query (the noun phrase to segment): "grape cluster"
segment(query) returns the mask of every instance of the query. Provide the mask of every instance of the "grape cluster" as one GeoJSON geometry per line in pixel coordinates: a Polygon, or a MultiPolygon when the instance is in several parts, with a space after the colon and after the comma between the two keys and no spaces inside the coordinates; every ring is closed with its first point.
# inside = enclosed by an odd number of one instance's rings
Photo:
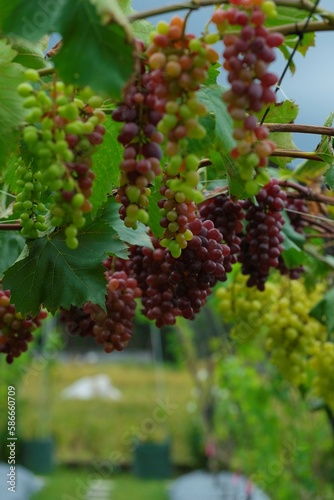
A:
{"type": "Polygon", "coordinates": [[[243,201],[243,208],[246,213],[245,217],[247,222],[245,233],[242,238],[238,259],[242,266],[242,273],[249,276],[246,286],[257,286],[258,290],[263,290],[271,268],[277,268],[279,264],[279,258],[283,250],[282,244],[284,237],[281,231],[284,224],[284,220],[281,213],[286,199],[286,193],[280,189],[277,179],[272,179],[269,183],[260,190],[256,196],[256,206],[250,199],[243,201]]]}
{"type": "Polygon", "coordinates": [[[137,281],[129,272],[129,262],[123,261],[119,259],[115,259],[115,268],[107,271],[106,276],[108,282],[106,290],[106,311],[99,306],[90,302],[86,303],[83,308],[84,312],[90,315],[90,319],[94,322],[93,333],[95,339],[98,344],[103,344],[105,352],[109,353],[115,350],[120,351],[124,349],[127,345],[132,336],[133,319],[135,315],[136,303],[135,299],[141,296],[141,291],[137,285],[137,281]]]}
{"type": "Polygon", "coordinates": [[[314,372],[314,378],[312,379],[311,392],[312,395],[322,399],[326,403],[330,406],[334,412],[334,375],[333,371],[334,357],[334,343],[327,341],[325,342],[316,342],[313,347],[311,357],[309,361],[310,366],[314,372]]]}
{"type": "Polygon", "coordinates": [[[308,214],[309,211],[306,203],[304,199],[300,198],[290,197],[288,192],[287,195],[286,208],[289,219],[295,231],[303,235],[304,230],[308,223],[302,216],[304,214],[308,214]]]}
{"type": "MultiPolygon", "coordinates": [[[[151,71],[148,70],[144,60],[142,60],[140,70],[136,80],[126,88],[124,101],[112,112],[113,121],[124,123],[117,140],[124,146],[123,160],[120,165],[121,174],[120,181],[120,186],[117,191],[116,200],[122,204],[119,213],[126,226],[136,228],[137,221],[148,223],[148,214],[146,210],[150,193],[150,187],[156,176],[162,173],[160,163],[162,152],[160,145],[163,140],[163,136],[156,127],[163,115],[156,110],[156,97],[154,91],[157,84],[151,71]]],[[[138,49],[142,54],[143,47],[138,41],[138,49]]]]}
{"type": "Polygon", "coordinates": [[[308,358],[313,351],[317,341],[324,341],[326,338],[326,328],[308,314],[311,309],[319,300],[323,292],[323,287],[318,286],[312,291],[307,290],[303,282],[299,281],[287,281],[281,289],[280,295],[273,303],[271,309],[264,315],[263,320],[268,329],[266,347],[271,354],[271,360],[282,374],[286,378],[292,383],[296,385],[304,385],[307,381],[307,374],[308,358]]]}
{"type": "Polygon", "coordinates": [[[177,208],[179,203],[188,205],[193,213],[192,204],[202,201],[202,195],[197,191],[199,158],[194,154],[189,153],[189,139],[201,139],[206,135],[206,130],[199,122],[199,118],[207,113],[205,106],[198,100],[197,93],[201,84],[207,79],[210,62],[216,62],[219,56],[206,42],[185,33],[184,20],[174,15],[169,24],[162,21],[158,23],[156,32],[151,35],[151,42],[146,51],[149,66],[156,84],[154,91],[156,98],[155,109],[164,115],[158,125],[158,129],[166,139],[165,151],[168,158],[161,195],[167,199],[161,205],[162,225],[166,230],[161,244],[170,250],[175,257],[179,256],[181,252],[187,245],[188,237],[183,238],[184,231],[180,230],[185,225],[177,222],[179,215],[177,208]],[[173,200],[175,204],[171,209],[169,200],[173,200]],[[179,196],[183,201],[178,201],[179,196]]]}
{"type": "Polygon", "coordinates": [[[272,306],[279,297],[279,284],[268,282],[264,291],[254,290],[246,286],[247,277],[243,275],[239,272],[234,276],[232,281],[226,286],[218,288],[215,294],[217,301],[217,308],[224,322],[232,324],[231,329],[229,334],[232,339],[243,343],[258,335],[265,325],[263,318],[265,313],[270,314],[272,306]]]}
{"type": "Polygon", "coordinates": [[[241,167],[240,175],[246,181],[246,192],[251,195],[257,193],[257,179],[253,179],[254,169],[266,166],[269,158],[275,148],[275,144],[268,139],[269,131],[267,127],[258,123],[256,115],[263,107],[275,102],[276,98],[271,87],[277,83],[278,77],[267,69],[276,58],[274,48],[282,44],[284,37],[279,33],[270,33],[264,26],[266,15],[270,10],[271,3],[274,11],[274,2],[263,2],[264,9],[261,9],[261,1],[240,1],[232,2],[235,5],[227,9],[219,8],[214,12],[211,20],[222,34],[225,47],[223,54],[224,60],[223,67],[228,71],[228,80],[231,85],[230,89],[224,93],[223,99],[234,122],[234,130],[233,135],[238,144],[231,151],[232,157],[238,160],[241,167]],[[229,26],[240,27],[240,32],[236,34],[223,34],[229,26]]]}
{"type": "Polygon", "coordinates": [[[161,240],[161,245],[168,248],[173,256],[177,259],[181,254],[182,250],[187,247],[188,241],[192,239],[193,234],[189,228],[189,224],[196,220],[196,205],[193,201],[189,200],[184,192],[172,189],[169,182],[176,179],[170,178],[167,174],[164,175],[162,185],[160,189],[160,193],[163,197],[158,201],[158,205],[161,215],[160,224],[164,229],[163,237],[161,240]]]}
{"type": "Polygon", "coordinates": [[[202,220],[211,220],[215,226],[223,235],[223,241],[230,249],[230,255],[225,258],[224,262],[225,272],[231,272],[232,268],[232,264],[236,263],[240,248],[241,239],[239,235],[243,229],[243,221],[245,214],[240,203],[234,200],[227,194],[218,194],[201,205],[199,209],[199,215],[202,220]]]}
{"type": "Polygon", "coordinates": [[[10,290],[0,290],[0,353],[6,354],[6,360],[10,365],[16,357],[20,356],[21,353],[27,351],[29,342],[30,342],[34,339],[32,332],[41,326],[42,320],[47,317],[47,313],[45,310],[41,310],[39,314],[34,317],[23,317],[20,313],[16,311],[15,305],[10,303],[10,290]]]}
{"type": "Polygon", "coordinates": [[[52,215],[51,222],[53,226],[65,226],[66,245],[73,250],[78,246],[77,232],[85,223],[85,214],[91,210],[92,206],[89,199],[94,178],[91,155],[102,142],[105,129],[102,124],[105,119],[104,113],[96,108],[102,104],[102,100],[87,88],[82,91],[82,97],[87,99],[87,103],[75,96],[77,92],[72,85],[65,85],[62,81],[53,82],[50,89],[38,87],[38,73],[30,70],[26,76],[30,80],[19,85],[18,92],[24,99],[23,105],[28,111],[25,119],[28,124],[23,131],[23,140],[36,160],[26,167],[20,165],[16,171],[18,191],[14,210],[20,214],[23,235],[33,238],[38,237],[38,231],[45,230],[45,208],[44,201],[48,204],[52,215]]]}
{"type": "Polygon", "coordinates": [[[62,308],[60,310],[60,314],[59,318],[61,322],[65,325],[66,332],[71,335],[78,335],[82,337],[93,336],[93,332],[94,322],[91,318],[89,313],[87,313],[81,308],[75,306],[71,306],[69,310],[62,308]]]}
{"type": "Polygon", "coordinates": [[[177,307],[172,287],[169,282],[170,271],[170,267],[166,260],[168,250],[163,248],[160,244],[157,238],[151,237],[153,249],[146,247],[132,247],[131,252],[131,257],[132,269],[135,277],[142,292],[141,301],[143,307],[142,312],[148,319],[154,320],[158,328],[167,325],[171,325],[175,324],[176,317],[180,315],[180,311],[177,307]]]}
{"type": "Polygon", "coordinates": [[[199,218],[188,225],[194,236],[189,242],[187,247],[182,253],[180,257],[176,259],[168,252],[165,259],[170,266],[170,271],[169,282],[172,286],[174,296],[176,299],[176,305],[180,310],[183,317],[187,319],[193,319],[195,315],[206,302],[207,297],[211,292],[212,287],[219,281],[226,281],[226,274],[224,266],[224,259],[229,256],[230,250],[227,245],[222,244],[222,234],[214,226],[213,222],[209,220],[202,222],[199,218]]]}

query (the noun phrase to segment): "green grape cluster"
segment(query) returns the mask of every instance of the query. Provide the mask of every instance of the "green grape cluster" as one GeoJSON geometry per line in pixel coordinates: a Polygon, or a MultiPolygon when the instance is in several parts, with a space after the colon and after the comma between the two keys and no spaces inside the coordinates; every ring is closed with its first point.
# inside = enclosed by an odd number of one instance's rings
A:
{"type": "Polygon", "coordinates": [[[271,354],[271,361],[278,369],[287,380],[297,386],[304,385],[308,380],[307,376],[308,360],[310,354],[318,341],[324,341],[326,337],[326,328],[315,319],[309,316],[309,312],[312,308],[321,298],[323,291],[323,287],[318,285],[311,291],[306,290],[304,283],[301,281],[289,281],[282,278],[282,284],[279,297],[276,299],[271,308],[264,316],[263,320],[268,328],[266,343],[266,347],[271,354]]]}
{"type": "Polygon", "coordinates": [[[40,169],[34,172],[31,166],[26,166],[21,159],[16,165],[16,176],[18,180],[16,181],[17,191],[16,202],[13,208],[15,212],[20,212],[20,222],[22,227],[21,234],[29,238],[37,238],[39,233],[47,230],[47,225],[45,221],[46,206],[40,201],[47,188],[41,181],[41,177],[42,175],[40,169]]]}
{"type": "Polygon", "coordinates": [[[96,108],[102,104],[102,99],[94,95],[90,89],[86,88],[81,92],[82,99],[77,97],[77,90],[71,85],[66,85],[60,81],[55,81],[50,84],[44,85],[40,82],[38,72],[29,69],[26,73],[27,81],[19,85],[17,91],[24,99],[23,106],[28,110],[24,120],[28,123],[23,129],[22,138],[32,158],[28,166],[21,165],[16,169],[18,193],[14,211],[20,213],[23,235],[33,238],[38,237],[38,232],[46,229],[43,214],[46,204],[51,213],[51,226],[65,227],[66,245],[73,250],[78,246],[77,232],[85,223],[85,214],[91,210],[92,206],[89,200],[91,195],[94,176],[91,157],[98,145],[102,143],[105,130],[102,124],[105,119],[104,113],[96,108]]]}
{"type": "Polygon", "coordinates": [[[234,340],[240,342],[245,342],[259,333],[260,329],[264,326],[263,317],[265,313],[270,311],[273,304],[278,298],[279,294],[279,288],[273,283],[269,282],[264,291],[259,291],[258,289],[247,287],[247,277],[239,272],[228,285],[218,289],[215,294],[217,301],[218,310],[224,321],[233,325],[230,332],[230,337],[234,340]]]}
{"type": "Polygon", "coordinates": [[[309,361],[310,366],[314,372],[314,378],[312,379],[311,394],[324,400],[331,408],[334,412],[334,373],[333,369],[334,363],[334,343],[327,341],[325,342],[315,342],[312,351],[312,355],[309,361]]]}

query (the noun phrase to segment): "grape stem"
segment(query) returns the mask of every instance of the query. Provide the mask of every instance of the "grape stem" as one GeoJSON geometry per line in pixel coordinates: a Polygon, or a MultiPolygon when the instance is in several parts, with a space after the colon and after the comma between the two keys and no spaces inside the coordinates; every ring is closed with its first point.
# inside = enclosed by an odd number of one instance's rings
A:
{"type": "Polygon", "coordinates": [[[45,76],[51,75],[55,73],[55,68],[53,67],[48,67],[50,68],[45,68],[37,70],[38,73],[40,77],[45,76]]]}
{"type": "Polygon", "coordinates": [[[316,134],[328,136],[334,136],[334,127],[320,126],[306,125],[290,123],[286,124],[282,123],[265,123],[265,126],[272,132],[288,132],[297,133],[316,134]]]}

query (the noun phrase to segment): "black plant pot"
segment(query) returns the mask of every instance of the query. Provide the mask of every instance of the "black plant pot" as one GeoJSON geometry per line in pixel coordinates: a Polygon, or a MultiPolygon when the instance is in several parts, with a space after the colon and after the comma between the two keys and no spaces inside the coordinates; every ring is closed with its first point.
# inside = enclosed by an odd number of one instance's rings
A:
{"type": "Polygon", "coordinates": [[[165,479],[171,477],[172,472],[171,455],[171,444],[169,440],[161,443],[146,442],[148,443],[137,443],[134,450],[133,473],[138,477],[150,479],[165,479]]]}
{"type": "Polygon", "coordinates": [[[41,439],[23,440],[21,444],[20,461],[23,466],[35,473],[40,474],[46,474],[50,473],[53,469],[54,465],[53,461],[54,457],[54,443],[52,438],[44,438],[46,439],[41,439]]]}

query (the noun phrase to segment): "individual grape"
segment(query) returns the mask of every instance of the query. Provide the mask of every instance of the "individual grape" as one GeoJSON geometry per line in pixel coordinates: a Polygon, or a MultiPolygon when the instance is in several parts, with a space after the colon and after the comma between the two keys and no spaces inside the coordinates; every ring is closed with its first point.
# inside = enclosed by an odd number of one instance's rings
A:
{"type": "MultiPolygon", "coordinates": [[[[85,214],[91,210],[92,206],[89,200],[91,195],[94,176],[91,157],[98,145],[102,143],[105,130],[103,123],[105,116],[101,110],[95,110],[94,106],[101,102],[101,98],[86,89],[84,93],[89,94],[89,105],[76,97],[76,91],[72,85],[66,86],[62,81],[53,82],[51,89],[36,89],[29,84],[24,87],[19,86],[18,92],[27,94],[23,104],[30,110],[26,117],[28,124],[23,131],[22,138],[29,151],[36,160],[28,165],[21,164],[17,171],[17,199],[14,208],[20,215],[23,235],[32,238],[37,238],[40,232],[48,229],[42,214],[36,206],[41,202],[47,205],[51,213],[50,224],[54,226],[73,226],[78,229],[85,224],[85,214]]],[[[65,241],[68,247],[74,249],[78,246],[78,240],[74,237],[66,237],[65,241]]],[[[33,79],[32,73],[28,78],[33,79]]]]}
{"type": "Polygon", "coordinates": [[[261,112],[263,108],[275,102],[276,98],[271,87],[277,83],[278,77],[273,73],[269,71],[269,66],[275,59],[275,48],[283,43],[284,37],[279,33],[271,33],[263,26],[267,16],[272,17],[275,12],[275,4],[271,2],[265,2],[262,9],[262,2],[246,0],[240,0],[227,9],[219,8],[215,11],[211,19],[223,36],[225,47],[223,54],[224,60],[223,67],[228,71],[228,80],[231,86],[223,95],[223,99],[234,122],[234,139],[238,142],[231,152],[232,157],[237,161],[241,168],[240,175],[244,181],[254,180],[253,184],[246,184],[247,193],[253,196],[257,169],[265,167],[268,161],[268,157],[274,152],[275,145],[268,137],[270,132],[265,125],[258,124],[256,114],[261,112]],[[238,34],[225,33],[225,30],[229,27],[241,26],[238,34]]]}
{"type": "Polygon", "coordinates": [[[243,201],[243,208],[246,213],[246,221],[248,222],[245,229],[245,233],[241,238],[240,251],[238,259],[242,266],[242,273],[249,276],[246,286],[257,286],[258,290],[263,290],[271,268],[277,268],[279,264],[279,258],[283,250],[282,244],[284,237],[281,231],[284,224],[284,220],[281,213],[286,199],[286,193],[280,189],[277,179],[273,179],[265,186],[260,190],[256,196],[256,205],[249,200],[243,201]]]}
{"type": "Polygon", "coordinates": [[[10,302],[10,290],[0,290],[0,353],[6,354],[6,361],[9,365],[13,362],[14,358],[19,357],[21,353],[27,351],[28,347],[28,343],[32,342],[34,338],[33,333],[37,328],[41,326],[43,320],[47,317],[47,313],[45,310],[41,310],[39,314],[33,317],[29,316],[23,317],[21,313],[16,310],[15,305],[10,302]]]}

